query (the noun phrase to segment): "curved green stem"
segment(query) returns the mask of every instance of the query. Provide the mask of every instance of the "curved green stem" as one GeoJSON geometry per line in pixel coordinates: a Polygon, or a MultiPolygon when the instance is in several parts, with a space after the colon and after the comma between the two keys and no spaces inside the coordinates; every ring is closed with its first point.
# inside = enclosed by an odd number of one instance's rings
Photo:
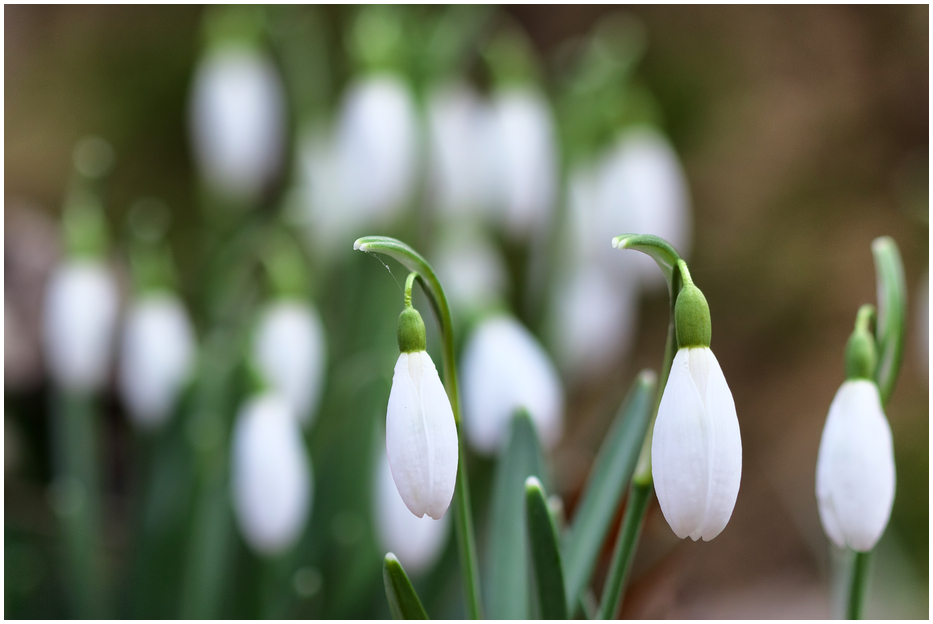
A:
{"type": "Polygon", "coordinates": [[[640,535],[644,517],[649,503],[652,491],[651,484],[633,482],[629,495],[625,513],[616,544],[602,596],[602,601],[598,615],[599,619],[613,619],[622,601],[624,583],[630,569],[635,546],[640,535]]]}
{"type": "MultiPolygon", "coordinates": [[[[455,522],[469,615],[473,619],[482,619],[482,609],[479,574],[465,457],[454,349],[453,327],[446,297],[434,270],[420,254],[405,243],[391,237],[367,236],[354,241],[354,249],[370,253],[379,253],[387,255],[398,261],[416,275],[428,296],[441,330],[444,382],[457,427],[459,452],[457,482],[454,495],[455,509],[455,522]]],[[[416,277],[409,274],[405,290],[410,293],[409,281],[416,277]]]]}
{"type": "Polygon", "coordinates": [[[862,615],[865,595],[867,587],[868,572],[870,556],[871,552],[856,552],[853,567],[850,589],[849,600],[847,606],[847,619],[862,619],[862,615]]]}

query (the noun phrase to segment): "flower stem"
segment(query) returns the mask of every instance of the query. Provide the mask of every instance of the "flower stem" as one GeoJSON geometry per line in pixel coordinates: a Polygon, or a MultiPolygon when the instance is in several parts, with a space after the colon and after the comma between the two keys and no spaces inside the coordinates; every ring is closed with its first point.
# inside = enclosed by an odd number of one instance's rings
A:
{"type": "Polygon", "coordinates": [[[853,569],[848,603],[847,606],[847,619],[851,619],[855,620],[862,619],[862,613],[867,585],[870,557],[871,551],[867,552],[856,552],[853,564],[853,569]]]}
{"type": "Polygon", "coordinates": [[[628,498],[627,506],[614,551],[609,573],[602,596],[602,602],[598,615],[599,619],[613,619],[622,601],[624,584],[630,569],[634,548],[640,535],[644,517],[652,492],[651,484],[633,482],[628,498]]]}

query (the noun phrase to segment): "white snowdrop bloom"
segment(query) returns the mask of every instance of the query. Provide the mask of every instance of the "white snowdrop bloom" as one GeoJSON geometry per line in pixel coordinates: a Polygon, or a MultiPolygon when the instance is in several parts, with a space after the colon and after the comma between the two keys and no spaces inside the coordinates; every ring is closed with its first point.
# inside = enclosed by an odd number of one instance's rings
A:
{"type": "Polygon", "coordinates": [[[386,431],[386,446],[392,474],[400,495],[411,513],[420,518],[426,515],[439,520],[446,511],[453,496],[459,457],[457,430],[449,400],[432,360],[426,351],[401,352],[396,364],[387,408],[386,431]]]}
{"type": "Polygon", "coordinates": [[[665,519],[679,538],[712,540],[724,529],[732,514],[740,485],[742,460],[741,438],[733,397],[717,360],[708,347],[679,348],[674,358],[669,378],[660,402],[652,440],[652,470],[657,497],[665,519]]]}
{"type": "Polygon", "coordinates": [[[306,302],[295,300],[280,300],[269,305],[262,311],[253,337],[253,358],[264,380],[285,399],[289,401],[293,412],[305,427],[311,424],[321,394],[326,361],[326,341],[323,324],[315,308],[306,302]]]}
{"type": "Polygon", "coordinates": [[[638,309],[638,286],[632,281],[620,283],[597,264],[577,268],[555,291],[551,329],[552,342],[564,372],[574,378],[583,379],[603,373],[629,350],[637,323],[638,309]]]}
{"type": "Polygon", "coordinates": [[[292,216],[304,230],[311,244],[310,248],[328,258],[344,246],[345,239],[352,236],[351,231],[359,225],[352,214],[341,205],[338,171],[338,163],[331,134],[325,128],[311,128],[302,133],[298,141],[296,161],[298,185],[293,191],[295,212],[292,216]]]}
{"type": "Polygon", "coordinates": [[[455,83],[441,86],[430,94],[427,104],[427,121],[430,155],[429,162],[429,182],[439,212],[447,217],[472,214],[477,215],[486,211],[493,200],[495,173],[491,168],[495,160],[490,158],[487,147],[491,130],[489,106],[467,84],[455,83]]]}
{"type": "Polygon", "coordinates": [[[199,168],[208,184],[215,192],[237,199],[254,200],[276,173],[281,164],[285,139],[285,98],[280,78],[270,59],[259,51],[246,46],[229,44],[211,50],[200,63],[194,79],[189,120],[194,149],[199,168]]]}
{"type": "Polygon", "coordinates": [[[432,567],[442,552],[449,534],[449,518],[446,514],[437,520],[427,515],[419,518],[412,514],[401,497],[392,476],[387,454],[382,451],[378,462],[375,489],[375,502],[376,506],[375,521],[377,537],[382,550],[396,555],[408,573],[414,575],[424,572],[432,567]]]}
{"type": "Polygon", "coordinates": [[[54,381],[65,389],[84,392],[98,390],[106,383],[119,304],[118,286],[104,262],[93,260],[69,260],[53,272],[47,287],[42,318],[44,354],[54,381]]]}
{"type": "Polygon", "coordinates": [[[544,446],[550,449],[559,441],[563,430],[563,412],[564,394],[558,373],[545,351],[530,332],[519,321],[507,316],[495,316],[482,321],[469,337],[462,356],[463,422],[469,442],[478,451],[488,455],[495,453],[506,440],[512,415],[518,407],[527,409],[544,446]]]}
{"type": "Polygon", "coordinates": [[[880,538],[890,518],[895,492],[895,470],[892,434],[883,410],[877,385],[868,379],[852,379],[844,382],[832,401],[822,435],[816,467],[816,492],[820,517],[825,532],[836,545],[864,552],[871,550],[880,538]]]}
{"type": "Polygon", "coordinates": [[[191,371],[196,350],[194,332],[184,304],[172,293],[160,292],[145,296],[133,304],[127,314],[123,330],[118,384],[121,396],[134,423],[143,428],[154,428],[163,424],[170,415],[179,391],[191,371]]]}
{"type": "Polygon", "coordinates": [[[464,233],[463,228],[459,228],[455,235],[443,238],[433,259],[433,265],[440,280],[445,286],[445,293],[452,311],[459,313],[481,310],[495,304],[505,295],[508,281],[507,272],[504,261],[497,249],[479,234],[464,233]]]}
{"type": "Polygon", "coordinates": [[[234,511],[242,534],[248,545],[258,554],[271,555],[290,549],[301,535],[310,512],[313,487],[312,468],[298,423],[287,400],[274,393],[265,393],[249,400],[239,411],[233,430],[231,461],[231,485],[234,511]]]}
{"type": "Polygon", "coordinates": [[[340,209],[346,210],[359,225],[384,224],[391,220],[410,197],[415,180],[418,157],[418,119],[413,97],[409,88],[399,77],[391,74],[379,74],[360,79],[350,85],[343,99],[334,136],[337,182],[339,190],[340,209]]]}
{"type": "MultiPolygon", "coordinates": [[[[602,239],[610,239],[618,233],[654,234],[668,241],[685,259],[689,254],[692,231],[689,190],[685,174],[674,150],[663,135],[647,127],[637,127],[625,131],[604,158],[599,177],[598,204],[599,217],[594,221],[602,239]]],[[[641,278],[646,285],[657,288],[664,284],[663,275],[658,272],[653,260],[646,255],[632,254],[630,262],[636,264],[641,278]]],[[[624,266],[618,259],[614,258],[616,266],[624,266]]]]}
{"type": "Polygon", "coordinates": [[[492,100],[494,137],[493,143],[487,147],[487,157],[495,161],[498,180],[496,198],[504,227],[512,236],[524,237],[547,228],[553,210],[558,179],[558,158],[554,123],[550,105],[542,93],[530,87],[512,87],[498,91],[492,100]]]}

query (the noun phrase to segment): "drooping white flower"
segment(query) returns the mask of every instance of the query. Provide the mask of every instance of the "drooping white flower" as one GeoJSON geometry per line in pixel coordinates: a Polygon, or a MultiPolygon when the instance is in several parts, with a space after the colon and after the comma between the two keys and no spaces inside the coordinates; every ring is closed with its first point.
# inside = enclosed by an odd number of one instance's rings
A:
{"type": "Polygon", "coordinates": [[[227,44],[209,51],[199,65],[194,80],[189,118],[196,159],[206,182],[216,192],[228,197],[253,200],[277,172],[282,160],[285,137],[285,98],[280,78],[270,59],[256,49],[243,45],[227,44]]]}
{"type": "Polygon", "coordinates": [[[119,294],[115,280],[103,262],[94,260],[71,260],[58,267],[53,273],[46,290],[42,321],[44,354],[54,381],[65,389],[84,392],[98,390],[105,384],[109,370],[112,344],[119,304],[119,294]]]}
{"type": "Polygon", "coordinates": [[[508,279],[505,264],[498,250],[479,233],[468,230],[463,227],[458,227],[451,230],[448,236],[442,237],[438,245],[437,253],[432,257],[433,265],[440,280],[445,286],[445,293],[452,311],[462,313],[475,312],[495,304],[506,294],[508,279]]]}
{"type": "MultiPolygon", "coordinates": [[[[665,137],[658,132],[646,127],[635,127],[621,134],[614,146],[604,157],[600,168],[597,196],[598,216],[591,222],[596,226],[600,240],[613,236],[612,232],[627,232],[656,235],[666,240],[685,258],[689,255],[692,225],[688,184],[677,155],[665,137]]],[[[648,286],[659,287],[665,283],[652,259],[645,255],[633,254],[630,261],[636,265],[642,281],[648,286]]],[[[615,266],[625,266],[613,256],[615,266]]]]}
{"type": "Polygon", "coordinates": [[[250,399],[239,411],[233,430],[231,461],[231,485],[234,511],[242,534],[248,545],[259,554],[270,555],[284,551],[291,547],[301,535],[310,512],[313,488],[313,474],[311,465],[298,423],[287,401],[276,393],[266,393],[250,399]]]}
{"type": "Polygon", "coordinates": [[[435,519],[441,518],[447,510],[453,495],[459,458],[457,431],[450,402],[433,363],[427,351],[401,352],[396,364],[387,408],[386,431],[386,447],[392,474],[400,495],[410,511],[420,518],[426,514],[435,519]]]}
{"type": "Polygon", "coordinates": [[[430,154],[429,165],[429,181],[439,213],[447,217],[474,215],[479,216],[489,209],[495,190],[494,154],[490,154],[488,149],[492,128],[490,107],[466,83],[445,84],[432,92],[427,101],[427,123],[430,154]]]}
{"type": "Polygon", "coordinates": [[[565,374],[577,379],[584,379],[604,372],[630,348],[637,322],[638,308],[638,286],[631,281],[620,283],[597,263],[578,267],[568,278],[562,280],[555,292],[551,328],[551,341],[565,374]]]}
{"type": "Polygon", "coordinates": [[[254,335],[253,346],[253,356],[260,373],[268,384],[291,404],[293,412],[304,426],[309,426],[313,420],[314,412],[320,398],[326,359],[326,340],[323,325],[317,311],[308,303],[295,300],[281,300],[267,306],[262,312],[254,335]]]}
{"type": "Polygon", "coordinates": [[[492,454],[504,443],[508,434],[508,426],[516,409],[525,408],[530,414],[543,445],[549,449],[556,444],[562,434],[564,393],[557,371],[543,348],[526,328],[513,318],[506,316],[493,316],[480,323],[468,339],[462,358],[462,379],[464,418],[463,422],[469,442],[477,450],[485,454],[492,454]]]}
{"type": "Polygon", "coordinates": [[[334,145],[340,210],[346,210],[356,223],[362,225],[384,224],[390,221],[410,197],[415,179],[418,156],[418,120],[414,101],[409,87],[398,77],[392,74],[379,74],[358,80],[350,85],[343,99],[334,136],[334,145]]]}
{"type": "Polygon", "coordinates": [[[652,440],[652,470],[657,497],[665,519],[679,538],[712,540],[724,529],[730,518],[735,504],[741,479],[742,451],[740,432],[733,397],[717,360],[708,347],[679,348],[675,356],[659,407],[652,440]]]}
{"type": "Polygon", "coordinates": [[[833,399],[824,428],[818,453],[816,473],[816,492],[820,517],[825,532],[836,545],[842,548],[848,546],[858,551],[870,551],[880,538],[890,518],[895,492],[895,469],[891,429],[883,411],[877,385],[868,379],[851,379],[844,382],[833,399]]]}
{"type": "Polygon", "coordinates": [[[191,371],[196,349],[194,333],[184,304],[174,294],[161,292],[148,295],[133,304],[127,314],[123,330],[119,377],[119,389],[133,423],[143,428],[154,428],[163,424],[170,415],[179,391],[191,371]]]}
{"type": "Polygon", "coordinates": [[[488,148],[487,157],[495,160],[498,175],[496,201],[501,212],[500,219],[506,231],[514,237],[525,237],[546,228],[552,215],[557,187],[558,158],[553,117],[550,106],[543,94],[530,87],[511,87],[500,90],[493,96],[493,143],[488,148]]]}
{"type": "Polygon", "coordinates": [[[428,570],[437,560],[441,553],[449,535],[449,518],[446,514],[437,520],[427,515],[419,518],[412,514],[401,497],[392,476],[387,454],[381,451],[378,463],[375,487],[375,502],[376,506],[375,521],[377,536],[382,550],[394,553],[409,574],[416,574],[428,570]]]}

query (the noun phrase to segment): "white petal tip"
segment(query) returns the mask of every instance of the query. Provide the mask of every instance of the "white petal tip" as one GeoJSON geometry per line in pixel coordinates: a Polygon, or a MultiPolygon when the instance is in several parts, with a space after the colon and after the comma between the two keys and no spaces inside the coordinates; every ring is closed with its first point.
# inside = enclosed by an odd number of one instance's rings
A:
{"type": "Polygon", "coordinates": [[[388,562],[393,562],[398,563],[399,561],[397,557],[394,553],[390,552],[388,552],[385,556],[385,561],[388,562]]]}
{"type": "Polygon", "coordinates": [[[611,242],[612,247],[618,249],[622,249],[625,245],[625,241],[618,238],[613,238],[611,242]]]}
{"type": "Polygon", "coordinates": [[[362,239],[358,239],[354,242],[353,249],[355,250],[359,250],[366,251],[366,250],[363,243],[361,243],[362,239]]]}
{"type": "Polygon", "coordinates": [[[526,491],[530,489],[534,489],[543,490],[542,484],[538,478],[534,476],[529,476],[525,482],[525,487],[526,491]]]}

